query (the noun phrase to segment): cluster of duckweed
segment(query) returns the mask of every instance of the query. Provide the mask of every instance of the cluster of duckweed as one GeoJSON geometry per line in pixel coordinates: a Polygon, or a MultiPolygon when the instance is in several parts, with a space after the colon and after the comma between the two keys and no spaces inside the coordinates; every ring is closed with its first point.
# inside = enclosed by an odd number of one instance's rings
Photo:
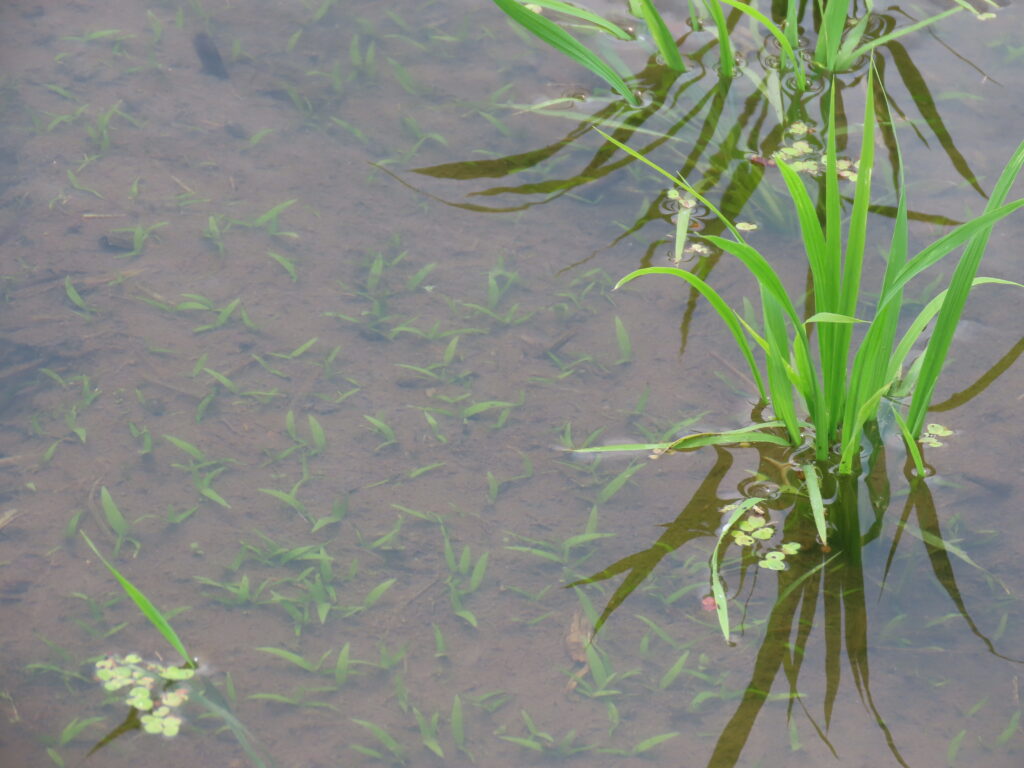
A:
{"type": "MultiPolygon", "coordinates": [[[[812,145],[806,138],[813,130],[804,122],[795,122],[786,129],[787,136],[791,141],[773,154],[773,158],[777,160],[781,159],[790,165],[795,171],[817,176],[824,172],[826,164],[824,153],[812,145]]],[[[853,182],[857,180],[859,161],[842,158],[837,158],[836,165],[837,175],[842,179],[853,182]]]]}
{"type": "Polygon", "coordinates": [[[948,437],[954,434],[953,430],[936,423],[929,423],[924,433],[920,439],[920,444],[935,448],[943,446],[945,444],[937,438],[943,438],[948,437]]]}
{"type": "MultiPolygon", "coordinates": [[[[758,542],[768,542],[775,534],[775,527],[760,508],[755,506],[753,512],[738,522],[730,532],[735,543],[741,547],[752,547],[758,542]]],[[[759,561],[759,566],[771,570],[783,570],[785,566],[785,558],[798,552],[801,544],[794,542],[782,542],[778,547],[765,552],[759,561]]]]}
{"type": "Polygon", "coordinates": [[[189,698],[189,687],[183,683],[194,676],[196,670],[186,667],[165,666],[156,662],[145,661],[135,653],[122,656],[112,655],[95,662],[96,677],[107,691],[112,692],[128,688],[124,703],[138,711],[142,729],[147,733],[172,737],[179,733],[183,720],[177,713],[179,709],[189,698]]]}

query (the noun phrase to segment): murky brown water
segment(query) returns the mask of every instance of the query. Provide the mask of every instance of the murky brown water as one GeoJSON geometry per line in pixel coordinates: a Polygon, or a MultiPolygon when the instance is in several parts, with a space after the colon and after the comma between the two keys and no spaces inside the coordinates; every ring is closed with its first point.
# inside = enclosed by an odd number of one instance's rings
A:
{"type": "MultiPolygon", "coordinates": [[[[733,610],[748,622],[735,647],[726,646],[702,606],[711,540],[704,534],[671,553],[600,631],[604,665],[567,694],[567,682],[582,667],[564,649],[580,597],[562,586],[651,546],[717,466],[714,452],[665,457],[646,466],[606,502],[610,484],[637,458],[567,459],[562,442],[652,440],[671,428],[742,425],[750,405],[716,316],[671,281],[648,280],[618,295],[609,291],[617,277],[664,254],[670,225],[659,217],[622,239],[663,190],[654,174],[631,166],[559,195],[537,188],[470,194],[577,176],[600,144],[586,135],[516,176],[454,180],[412,170],[523,154],[559,143],[599,101],[546,117],[499,105],[533,103],[595,85],[557,56],[517,39],[489,4],[337,2],[317,21],[313,4],[155,1],[149,4],[9,2],[0,13],[0,242],[5,303],[0,308],[0,611],[0,755],[4,766],[76,764],[126,713],[91,680],[93,660],[107,653],[171,653],[73,531],[87,531],[124,573],[161,607],[223,692],[233,687],[235,713],[280,766],[375,765],[393,754],[360,720],[388,730],[408,765],[522,765],[548,761],[524,739],[582,765],[703,765],[732,738],[729,723],[755,666],[776,592],[773,579],[747,572],[733,610]],[[218,42],[230,79],[202,74],[191,40],[204,29],[218,42]],[[103,505],[104,487],[128,522],[120,537],[103,505]],[[283,649],[323,665],[311,672],[260,648],[283,649]],[[352,673],[339,685],[334,664],[347,645],[352,673]],[[464,741],[450,729],[456,698],[464,709],[464,741]],[[436,712],[440,758],[422,736],[436,712]],[[631,752],[661,734],[676,735],[641,758],[631,752]],[[618,317],[631,338],[631,363],[615,338],[618,317]],[[62,742],[68,725],[102,717],[62,742]],[[666,678],[687,648],[686,673],[666,678]]],[[[957,764],[1020,765],[1020,665],[999,656],[1024,658],[1018,516],[1020,365],[1015,365],[966,405],[935,417],[957,431],[947,448],[932,451],[934,504],[946,538],[983,570],[954,555],[955,578],[978,631],[973,633],[938,581],[922,541],[904,532],[883,586],[882,576],[906,487],[892,457],[893,503],[878,540],[863,551],[872,701],[908,766],[941,766],[958,744],[957,764]]],[[[932,147],[903,131],[913,209],[961,220],[984,206],[950,158],[956,156],[989,188],[1020,136],[1012,44],[999,36],[1021,25],[1019,9],[1006,8],[982,37],[973,21],[942,27],[941,42],[922,33],[907,42],[957,150],[942,150],[890,63],[890,94],[932,147]]],[[[810,635],[792,708],[780,675],[735,765],[823,765],[834,751],[846,765],[897,764],[845,661],[825,743],[828,650],[820,633],[810,635]]],[[[89,759],[94,764],[245,765],[237,740],[192,708],[184,733],[170,741],[129,732],[89,759]]],[[[994,287],[973,302],[938,402],[967,387],[1021,338],[1010,287],[994,287]]],[[[997,227],[982,273],[1019,280],[1020,217],[997,227]]],[[[803,280],[786,217],[764,228],[794,285],[803,280]]],[[[753,450],[739,450],[715,488],[730,499],[758,464],[753,450]]],[[[713,280],[729,296],[752,290],[737,267],[721,260],[713,280]]],[[[741,79],[710,143],[722,141],[752,88],[741,79]]],[[[685,126],[659,159],[681,165],[699,131],[685,126]]],[[[689,111],[715,78],[698,70],[676,110],[689,111]]],[[[615,581],[580,591],[600,611],[615,581]]],[[[617,52],[639,70],[647,54],[628,45],[617,52]]],[[[753,197],[747,215],[770,215],[768,197],[753,197]]],[[[920,244],[941,230],[912,221],[920,244]]]]}

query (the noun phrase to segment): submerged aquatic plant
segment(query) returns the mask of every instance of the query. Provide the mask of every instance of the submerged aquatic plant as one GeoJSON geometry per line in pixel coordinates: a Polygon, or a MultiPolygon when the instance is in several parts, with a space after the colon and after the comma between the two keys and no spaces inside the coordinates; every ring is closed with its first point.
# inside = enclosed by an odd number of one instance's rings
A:
{"type": "MultiPolygon", "coordinates": [[[[892,400],[888,404],[920,469],[921,461],[915,440],[921,435],[925,416],[970,289],[984,283],[1019,285],[1010,281],[976,276],[993,224],[1024,205],[1024,199],[1004,202],[1024,163],[1024,142],[1018,148],[1005,167],[982,214],[956,228],[913,256],[909,253],[907,203],[902,166],[897,149],[898,206],[880,293],[869,320],[857,316],[863,309],[862,280],[874,153],[876,109],[869,77],[858,175],[845,239],[841,229],[843,212],[838,180],[834,89],[830,103],[824,180],[825,200],[821,218],[799,174],[781,157],[776,160],[799,220],[811,280],[815,313],[802,320],[777,271],[765,257],[743,239],[741,232],[692,186],[606,135],[608,140],[673,180],[721,219],[734,239],[709,235],[704,239],[740,260],[758,283],[763,314],[759,329],[733,308],[702,277],[675,267],[653,267],[637,270],[620,279],[617,288],[643,275],[664,274],[682,279],[707,299],[726,324],[749,367],[761,397],[771,404],[776,420],[730,432],[687,436],[674,442],[633,447],[661,452],[709,445],[761,441],[800,447],[810,441],[816,461],[824,461],[838,451],[841,474],[854,473],[865,425],[877,419],[885,397],[897,387],[912,394],[905,412],[892,400]],[[964,244],[966,248],[947,287],[922,308],[900,339],[896,339],[906,283],[964,244]],[[911,350],[933,319],[935,323],[923,354],[904,372],[911,350]],[[855,341],[852,326],[863,325],[867,330],[855,341]],[[817,333],[816,349],[812,348],[811,335],[817,333]],[[755,359],[755,351],[764,357],[762,365],[755,359]]],[[[814,478],[813,468],[805,464],[809,486],[814,478]]]]}

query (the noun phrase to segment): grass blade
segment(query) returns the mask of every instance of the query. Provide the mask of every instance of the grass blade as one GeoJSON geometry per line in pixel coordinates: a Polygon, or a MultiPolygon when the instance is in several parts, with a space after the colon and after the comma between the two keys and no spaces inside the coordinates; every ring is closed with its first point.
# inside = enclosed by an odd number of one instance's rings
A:
{"type": "Polygon", "coordinates": [[[143,614],[164,638],[184,660],[186,665],[193,668],[197,665],[186,649],[183,643],[169,622],[150,600],[109,562],[102,555],[83,530],[80,534],[98,558],[119,583],[124,591],[132,600],[143,614]]]}
{"type": "Polygon", "coordinates": [[[498,7],[514,21],[547,44],[591,71],[603,79],[632,106],[636,107],[640,105],[638,99],[614,69],[557,25],[539,14],[529,10],[514,0],[493,0],[498,7]]]}
{"type": "Polygon", "coordinates": [[[650,31],[652,38],[655,42],[666,65],[672,70],[678,72],[685,72],[685,67],[676,44],[663,19],[650,0],[638,0],[639,10],[650,31]]]}

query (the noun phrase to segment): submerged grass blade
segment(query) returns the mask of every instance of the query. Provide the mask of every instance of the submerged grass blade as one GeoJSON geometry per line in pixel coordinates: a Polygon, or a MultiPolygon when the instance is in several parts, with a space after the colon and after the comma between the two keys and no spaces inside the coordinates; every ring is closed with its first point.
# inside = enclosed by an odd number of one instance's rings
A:
{"type": "Polygon", "coordinates": [[[730,639],[730,624],[728,612],[727,599],[720,575],[719,560],[719,553],[727,539],[730,530],[750,508],[765,500],[758,497],[746,499],[737,505],[721,528],[715,545],[712,551],[710,565],[712,594],[715,600],[716,612],[721,631],[727,643],[730,639]]]}
{"type": "Polygon", "coordinates": [[[688,283],[704,296],[724,321],[747,362],[760,394],[764,398],[764,388],[759,369],[753,356],[752,349],[745,336],[743,327],[736,312],[730,308],[718,293],[700,278],[693,274],[684,270],[672,267],[649,267],[632,272],[621,279],[614,288],[617,289],[640,276],[654,274],[665,274],[672,275],[688,283]]]}

